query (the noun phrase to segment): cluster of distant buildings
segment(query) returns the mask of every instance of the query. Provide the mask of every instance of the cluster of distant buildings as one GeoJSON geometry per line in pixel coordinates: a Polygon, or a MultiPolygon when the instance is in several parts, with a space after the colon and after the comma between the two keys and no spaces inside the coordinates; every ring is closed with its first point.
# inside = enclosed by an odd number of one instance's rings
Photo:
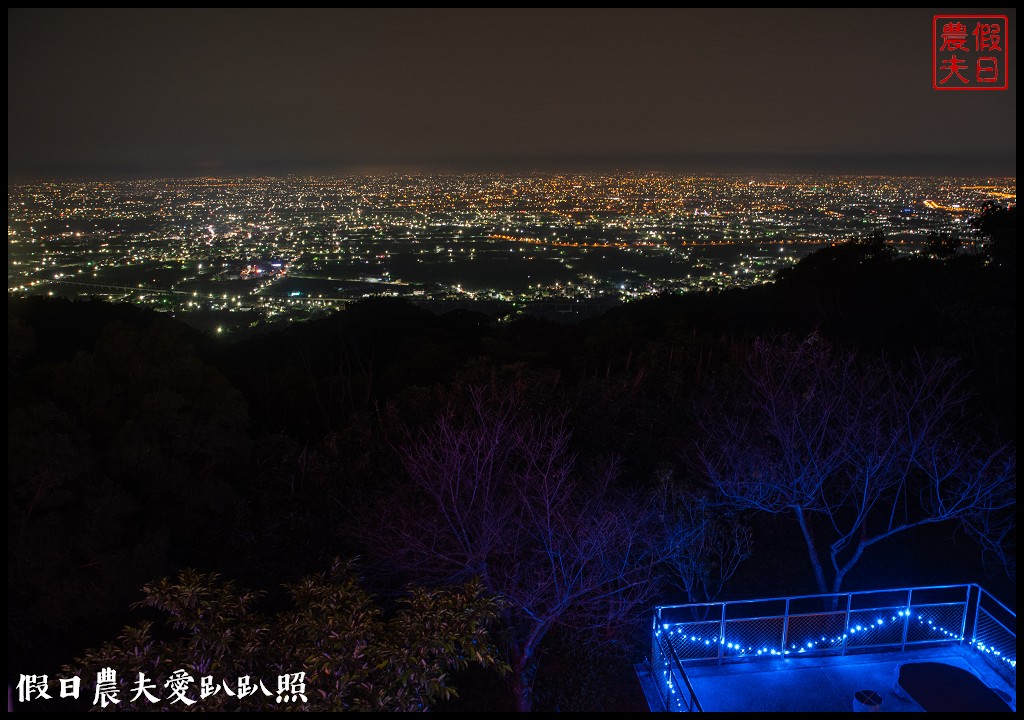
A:
{"type": "Polygon", "coordinates": [[[1016,179],[785,176],[760,178],[629,173],[616,175],[497,175],[204,179],[12,185],[8,191],[9,295],[43,294],[133,302],[172,312],[197,325],[234,329],[305,318],[367,296],[396,296],[433,304],[504,303],[512,312],[542,306],[596,307],[657,293],[695,291],[769,282],[779,270],[820,246],[880,230],[904,253],[920,252],[932,232],[952,235],[968,247],[974,240],[966,218],[987,199],[1016,199],[1016,179]]]}

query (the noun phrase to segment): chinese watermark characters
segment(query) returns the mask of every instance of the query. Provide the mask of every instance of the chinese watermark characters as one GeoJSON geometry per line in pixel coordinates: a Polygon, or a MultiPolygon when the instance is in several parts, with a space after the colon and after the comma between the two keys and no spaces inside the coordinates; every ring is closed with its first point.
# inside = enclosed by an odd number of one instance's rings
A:
{"type": "Polygon", "coordinates": [[[933,19],[933,87],[937,90],[1005,90],[1008,86],[1008,17],[1003,15],[936,15],[933,19]]]}
{"type": "MultiPolygon", "coordinates": [[[[201,676],[197,684],[196,678],[183,669],[174,670],[161,685],[140,671],[130,684],[118,680],[116,670],[108,667],[100,670],[96,675],[92,704],[101,708],[120,704],[124,698],[132,704],[144,700],[151,704],[165,703],[171,709],[188,707],[219,693],[242,700],[257,693],[268,698],[274,697],[277,704],[307,703],[305,672],[278,675],[275,694],[263,682],[248,675],[240,677],[233,683],[226,680],[217,683],[213,676],[201,676]],[[159,694],[162,686],[163,694],[159,694]]],[[[20,703],[53,699],[48,675],[29,675],[21,674],[17,686],[17,698],[20,703]]],[[[60,698],[80,699],[82,688],[81,677],[56,678],[60,698]]]]}

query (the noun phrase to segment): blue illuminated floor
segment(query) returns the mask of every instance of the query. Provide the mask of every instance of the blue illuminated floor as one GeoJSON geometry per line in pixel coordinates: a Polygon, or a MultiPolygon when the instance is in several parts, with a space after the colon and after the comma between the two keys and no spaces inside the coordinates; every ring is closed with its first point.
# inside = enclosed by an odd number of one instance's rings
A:
{"type": "Polygon", "coordinates": [[[913,700],[901,698],[892,692],[897,668],[902,663],[917,661],[942,662],[969,670],[989,686],[1015,696],[1013,689],[973,649],[950,645],[902,652],[886,652],[840,656],[807,657],[702,665],[687,665],[686,673],[704,711],[770,712],[850,712],[853,708],[853,697],[858,690],[871,689],[882,695],[882,711],[918,712],[923,710],[913,700]]]}

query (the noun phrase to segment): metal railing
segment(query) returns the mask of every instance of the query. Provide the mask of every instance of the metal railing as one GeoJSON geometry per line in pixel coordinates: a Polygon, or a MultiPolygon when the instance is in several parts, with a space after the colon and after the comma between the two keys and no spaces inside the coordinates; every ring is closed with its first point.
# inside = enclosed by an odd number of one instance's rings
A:
{"type": "Polygon", "coordinates": [[[652,673],[664,707],[667,711],[686,712],[702,712],[703,710],[680,660],[671,644],[655,631],[654,640],[652,647],[652,673]]]}
{"type": "Polygon", "coordinates": [[[977,584],[957,585],[918,587],[666,606],[655,607],[652,637],[652,667],[667,709],[689,710],[700,706],[683,669],[687,663],[708,663],[815,655],[838,655],[869,650],[904,650],[913,646],[966,643],[981,654],[1015,687],[1016,614],[977,584]]]}
{"type": "Polygon", "coordinates": [[[1016,661],[1016,613],[978,585],[973,584],[972,588],[976,595],[976,600],[970,605],[974,612],[970,640],[971,646],[993,664],[998,672],[1016,687],[1015,665],[1016,661]]]}

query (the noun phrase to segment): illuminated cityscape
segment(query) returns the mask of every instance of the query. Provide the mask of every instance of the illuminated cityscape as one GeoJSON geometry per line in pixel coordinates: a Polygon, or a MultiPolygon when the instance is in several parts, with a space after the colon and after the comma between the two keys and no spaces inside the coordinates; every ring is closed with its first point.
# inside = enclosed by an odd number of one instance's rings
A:
{"type": "Polygon", "coordinates": [[[823,176],[744,177],[632,174],[402,176],[215,179],[40,183],[8,186],[8,294],[101,298],[147,305],[213,331],[230,332],[307,318],[369,296],[400,296],[436,309],[467,305],[512,313],[532,311],[573,318],[631,299],[658,294],[741,287],[771,281],[776,273],[821,246],[881,231],[903,254],[921,253],[931,232],[961,240],[963,251],[971,251],[975,238],[965,221],[985,201],[1015,199],[1016,179],[823,176]]]}

